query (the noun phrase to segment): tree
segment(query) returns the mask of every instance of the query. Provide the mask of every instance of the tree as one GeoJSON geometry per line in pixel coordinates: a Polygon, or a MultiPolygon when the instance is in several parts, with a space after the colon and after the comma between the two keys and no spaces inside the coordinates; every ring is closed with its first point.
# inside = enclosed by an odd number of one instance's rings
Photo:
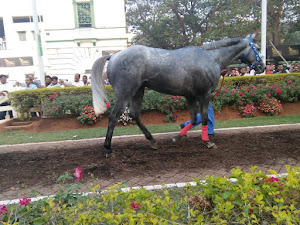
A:
{"type": "MultiPolygon", "coordinates": [[[[241,37],[245,36],[249,33],[260,32],[261,8],[261,0],[175,0],[126,0],[128,26],[137,34],[134,40],[135,44],[141,44],[169,49],[177,48],[190,45],[201,45],[203,42],[220,39],[227,37],[241,37]]],[[[287,34],[296,33],[299,27],[299,2],[296,0],[268,0],[268,39],[274,41],[276,45],[284,40],[292,40],[287,34]]],[[[297,40],[297,36],[294,35],[292,39],[297,40]]]]}

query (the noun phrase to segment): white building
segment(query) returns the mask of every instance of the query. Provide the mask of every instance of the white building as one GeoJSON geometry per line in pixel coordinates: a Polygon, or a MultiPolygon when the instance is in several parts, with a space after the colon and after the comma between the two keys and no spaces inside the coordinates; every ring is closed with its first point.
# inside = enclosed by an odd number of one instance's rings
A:
{"type": "MultiPolygon", "coordinates": [[[[52,76],[55,75],[62,79],[73,80],[74,73],[89,74],[93,63],[100,56],[118,51],[127,48],[129,43],[126,25],[124,0],[36,0],[43,56],[45,74],[52,76]]],[[[0,52],[0,74],[9,74],[9,80],[23,82],[27,74],[39,75],[36,44],[34,36],[34,29],[32,4],[32,0],[2,0],[0,11],[0,36],[6,38],[6,48],[2,45],[0,52]]]]}

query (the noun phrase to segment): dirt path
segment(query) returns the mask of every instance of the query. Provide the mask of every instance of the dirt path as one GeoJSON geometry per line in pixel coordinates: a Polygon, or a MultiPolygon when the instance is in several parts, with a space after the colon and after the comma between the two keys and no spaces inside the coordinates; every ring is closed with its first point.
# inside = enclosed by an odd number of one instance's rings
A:
{"type": "Polygon", "coordinates": [[[163,176],[168,173],[177,174],[198,173],[203,170],[216,171],[220,170],[229,171],[235,167],[248,168],[252,165],[267,167],[281,165],[288,160],[291,165],[299,165],[300,161],[300,123],[295,125],[238,129],[232,129],[228,130],[222,129],[218,131],[220,135],[212,138],[219,148],[215,150],[209,150],[201,146],[199,135],[199,131],[189,133],[188,137],[181,140],[178,145],[172,145],[170,138],[173,134],[164,134],[154,135],[160,148],[156,151],[150,150],[148,141],[142,136],[137,136],[114,138],[112,145],[114,153],[111,158],[104,158],[103,138],[86,140],[71,141],[52,143],[25,144],[9,146],[0,146],[0,194],[7,193],[11,187],[18,188],[25,185],[28,189],[37,185],[44,187],[55,185],[54,173],[60,175],[68,171],[72,174],[76,167],[81,167],[83,171],[83,183],[91,182],[90,176],[92,172],[95,177],[101,180],[110,180],[115,182],[128,180],[141,177],[152,177],[163,176]]]}

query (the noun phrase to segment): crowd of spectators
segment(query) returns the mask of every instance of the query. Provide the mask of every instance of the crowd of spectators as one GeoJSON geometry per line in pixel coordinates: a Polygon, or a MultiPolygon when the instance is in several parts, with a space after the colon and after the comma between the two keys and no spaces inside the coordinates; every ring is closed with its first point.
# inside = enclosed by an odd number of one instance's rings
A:
{"type": "MultiPolygon", "coordinates": [[[[88,78],[87,75],[83,75],[82,80],[80,80],[80,75],[81,74],[77,73],[74,76],[74,81],[70,82],[67,80],[60,79],[60,81],[57,76],[52,76],[52,77],[48,75],[45,76],[45,85],[41,85],[40,81],[35,77],[32,75],[27,75],[25,79],[25,84],[22,85],[20,82],[15,82],[15,84],[11,84],[13,83],[7,81],[8,76],[6,75],[0,75],[0,106],[8,106],[9,104],[7,101],[7,93],[15,91],[24,90],[28,90],[42,88],[59,88],[70,87],[75,86],[73,87],[89,86],[91,83],[88,78]]],[[[6,116],[7,112],[9,114],[10,118],[13,118],[13,114],[12,111],[0,111],[0,120],[4,120],[6,116]]]]}
{"type": "MultiPolygon", "coordinates": [[[[271,63],[267,63],[266,68],[266,70],[264,74],[269,74],[288,73],[299,73],[299,61],[288,66],[286,66],[282,64],[278,64],[276,68],[275,69],[275,64],[271,63]]],[[[228,69],[229,70],[225,73],[225,77],[245,76],[260,75],[264,75],[262,74],[257,74],[256,75],[255,70],[249,70],[251,69],[247,66],[245,67],[238,67],[240,68],[235,67],[228,69]]]]}

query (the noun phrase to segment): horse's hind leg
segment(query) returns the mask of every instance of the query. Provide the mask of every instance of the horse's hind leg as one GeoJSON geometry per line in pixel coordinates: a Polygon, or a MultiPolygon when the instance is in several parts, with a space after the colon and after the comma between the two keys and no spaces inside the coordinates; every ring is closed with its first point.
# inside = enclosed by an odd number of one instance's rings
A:
{"type": "Polygon", "coordinates": [[[128,103],[128,99],[126,102],[125,100],[121,98],[117,98],[115,105],[109,116],[108,130],[107,131],[106,138],[104,144],[104,146],[107,150],[106,157],[108,157],[112,152],[111,146],[111,142],[115,125],[118,121],[118,119],[124,111],[128,103]]]}
{"type": "Polygon", "coordinates": [[[179,135],[172,137],[172,142],[175,143],[181,139],[181,137],[185,136],[188,131],[195,125],[198,125],[196,124],[197,120],[197,110],[198,106],[197,105],[196,98],[194,97],[186,97],[187,102],[191,117],[190,123],[185,126],[180,132],[179,135]]]}
{"type": "Polygon", "coordinates": [[[130,108],[130,113],[131,117],[135,120],[136,123],[142,131],[147,139],[151,142],[151,147],[152,149],[156,149],[158,148],[154,139],[150,132],[148,130],[141,121],[140,118],[140,112],[143,98],[144,94],[144,87],[141,87],[136,93],[133,97],[131,101],[130,108]]]}

